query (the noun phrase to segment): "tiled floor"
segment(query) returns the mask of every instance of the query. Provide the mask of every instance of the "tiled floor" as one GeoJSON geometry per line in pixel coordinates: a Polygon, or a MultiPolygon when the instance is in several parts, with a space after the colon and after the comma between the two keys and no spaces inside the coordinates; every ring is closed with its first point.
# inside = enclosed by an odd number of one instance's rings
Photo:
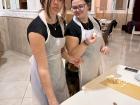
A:
{"type": "Polygon", "coordinates": [[[127,65],[128,66],[140,69],[140,59],[139,61],[140,57],[140,36],[138,36],[134,35],[132,42],[130,39],[131,39],[131,34],[126,34],[125,32],[121,32],[115,31],[112,34],[112,38],[110,38],[110,44],[109,46],[111,50],[109,55],[107,56],[105,56],[105,58],[107,62],[106,62],[109,68],[114,65],[117,64],[127,65]]]}
{"type": "Polygon", "coordinates": [[[31,88],[29,80],[30,71],[29,67],[29,63],[28,61],[29,57],[18,53],[16,52],[10,51],[6,51],[4,55],[0,58],[0,105],[31,105],[31,88]]]}
{"type": "MultiPolygon", "coordinates": [[[[0,59],[0,105],[31,105],[31,98],[32,100],[31,93],[31,86],[29,81],[30,69],[30,65],[28,61],[29,57],[13,51],[6,51],[2,57],[0,59]]],[[[123,32],[118,31],[114,31],[112,34],[112,36],[110,38],[110,45],[109,43],[110,50],[110,54],[107,56],[103,56],[105,60],[105,70],[107,70],[111,67],[118,64],[121,64],[133,67],[140,69],[140,36],[134,36],[133,41],[130,41],[130,39],[131,35],[123,32]]]]}

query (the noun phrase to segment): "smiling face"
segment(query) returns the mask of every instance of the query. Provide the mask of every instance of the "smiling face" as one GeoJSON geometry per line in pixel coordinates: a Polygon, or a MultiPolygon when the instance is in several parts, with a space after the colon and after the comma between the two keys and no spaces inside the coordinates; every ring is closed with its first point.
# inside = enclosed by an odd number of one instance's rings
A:
{"type": "Polygon", "coordinates": [[[80,19],[85,18],[87,16],[88,10],[89,9],[86,2],[84,1],[86,0],[72,0],[72,10],[75,16],[79,18],[80,19]]]}

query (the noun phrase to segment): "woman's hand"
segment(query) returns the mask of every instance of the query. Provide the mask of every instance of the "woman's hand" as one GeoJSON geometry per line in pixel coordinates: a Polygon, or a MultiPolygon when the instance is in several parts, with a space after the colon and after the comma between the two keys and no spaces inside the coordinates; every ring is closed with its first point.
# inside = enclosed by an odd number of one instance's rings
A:
{"type": "Polygon", "coordinates": [[[110,50],[109,49],[107,46],[103,46],[103,48],[102,46],[100,51],[104,54],[105,54],[105,55],[109,53],[110,50]]]}
{"type": "Polygon", "coordinates": [[[68,54],[67,49],[65,47],[61,49],[62,56],[65,60],[66,58],[66,62],[67,60],[68,62],[73,64],[77,67],[79,67],[80,63],[82,62],[81,58],[77,58],[72,56],[68,54]]]}
{"type": "Polygon", "coordinates": [[[69,56],[68,61],[68,62],[73,64],[77,67],[79,68],[80,64],[84,61],[80,58],[75,58],[71,56],[69,56]]]}
{"type": "Polygon", "coordinates": [[[94,44],[96,41],[96,36],[92,36],[88,38],[83,42],[86,43],[87,45],[94,44]]]}

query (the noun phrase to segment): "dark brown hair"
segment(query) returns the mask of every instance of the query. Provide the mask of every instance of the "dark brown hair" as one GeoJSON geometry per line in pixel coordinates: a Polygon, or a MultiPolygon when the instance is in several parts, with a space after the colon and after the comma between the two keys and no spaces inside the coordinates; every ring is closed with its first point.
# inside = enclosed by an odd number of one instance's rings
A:
{"type": "MultiPolygon", "coordinates": [[[[91,4],[92,0],[84,0],[88,6],[89,8],[90,10],[91,8],[91,4]]],[[[72,2],[73,0],[70,1],[72,2]]]]}
{"type": "MultiPolygon", "coordinates": [[[[84,0],[87,4],[91,3],[91,0],[84,0]]],[[[74,0],[70,0],[72,1],[74,0]]]]}
{"type": "MultiPolygon", "coordinates": [[[[51,18],[49,10],[50,6],[52,0],[40,0],[40,2],[42,6],[42,7],[46,12],[49,18],[51,18]]],[[[66,9],[65,4],[65,0],[63,0],[64,6],[63,5],[62,17],[65,13],[66,9]]]]}

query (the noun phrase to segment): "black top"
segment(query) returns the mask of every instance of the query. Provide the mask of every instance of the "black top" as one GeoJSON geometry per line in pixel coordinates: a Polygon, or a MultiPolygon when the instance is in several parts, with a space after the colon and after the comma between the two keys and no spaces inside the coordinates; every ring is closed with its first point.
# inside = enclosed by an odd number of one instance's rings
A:
{"type": "MultiPolygon", "coordinates": [[[[81,28],[78,24],[73,21],[73,18],[71,21],[67,26],[65,32],[65,36],[71,36],[78,37],[79,41],[80,44],[81,41],[81,37],[82,35],[81,28]]],[[[94,27],[91,21],[90,20],[89,18],[87,23],[81,23],[84,28],[84,29],[89,30],[93,29],[94,27]]]]}
{"type": "MultiPolygon", "coordinates": [[[[29,40],[29,36],[28,36],[30,32],[33,32],[38,33],[44,37],[46,42],[47,38],[48,38],[48,34],[46,26],[42,20],[41,20],[39,16],[35,18],[29,25],[27,29],[27,37],[29,40]]],[[[48,24],[48,26],[50,30],[51,35],[57,38],[62,38],[63,36],[63,35],[59,22],[58,21],[54,24],[48,24]]]]}

